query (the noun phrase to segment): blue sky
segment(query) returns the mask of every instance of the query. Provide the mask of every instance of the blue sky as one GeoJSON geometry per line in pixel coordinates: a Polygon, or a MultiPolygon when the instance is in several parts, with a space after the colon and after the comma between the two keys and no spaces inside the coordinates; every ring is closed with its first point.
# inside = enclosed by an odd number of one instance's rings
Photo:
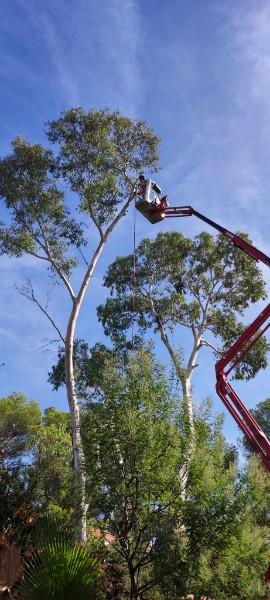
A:
{"type": "MultiPolygon", "coordinates": [[[[82,105],[87,109],[109,107],[131,116],[145,119],[162,139],[160,184],[169,195],[171,204],[190,204],[231,229],[248,231],[257,246],[270,255],[269,225],[270,69],[270,6],[267,0],[251,1],[195,0],[61,0],[1,0],[0,6],[1,156],[9,151],[11,139],[20,134],[32,141],[44,141],[44,123],[68,107],[82,105]]],[[[1,358],[6,364],[0,368],[0,396],[16,390],[40,401],[43,408],[54,403],[58,408],[66,408],[64,391],[55,394],[46,382],[48,370],[55,359],[55,348],[40,349],[54,334],[40,313],[14,290],[13,284],[30,274],[41,298],[46,294],[46,276],[40,265],[27,256],[19,261],[0,256],[1,287],[0,292],[1,315],[0,322],[1,358]]],[[[92,344],[102,339],[102,331],[95,318],[95,306],[105,298],[102,279],[106,267],[114,256],[130,252],[132,248],[132,210],[112,237],[96,272],[79,322],[78,333],[92,344]]],[[[205,349],[194,382],[194,397],[198,400],[209,395],[214,399],[216,409],[222,408],[214,392],[213,356],[205,349]]],[[[268,375],[265,371],[249,384],[240,384],[241,394],[249,407],[269,396],[268,375]]],[[[206,228],[194,219],[164,223],[163,229],[179,230],[191,236],[206,228]]],[[[63,327],[68,309],[67,300],[57,289],[52,301],[52,310],[63,327]]],[[[154,236],[159,231],[137,217],[137,242],[146,235],[154,236]]],[[[228,416],[225,427],[227,437],[234,440],[238,431],[228,416]]],[[[188,346],[187,336],[178,331],[176,343],[188,346]]],[[[259,305],[248,314],[248,320],[261,310],[259,305]]],[[[269,273],[264,269],[265,277],[269,285],[269,273]]],[[[167,359],[159,347],[159,357],[167,359]]],[[[90,245],[95,243],[94,233],[90,245]]]]}

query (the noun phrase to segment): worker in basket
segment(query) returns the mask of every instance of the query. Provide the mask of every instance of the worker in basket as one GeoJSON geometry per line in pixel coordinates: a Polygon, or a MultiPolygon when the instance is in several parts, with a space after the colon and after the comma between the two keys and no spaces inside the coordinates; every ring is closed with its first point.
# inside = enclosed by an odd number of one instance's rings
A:
{"type": "Polygon", "coordinates": [[[143,174],[140,174],[139,179],[138,189],[136,193],[140,198],[141,200],[145,200],[150,203],[154,206],[158,206],[162,210],[168,207],[168,196],[166,195],[160,198],[161,193],[161,189],[156,182],[146,179],[143,174]],[[151,199],[150,193],[153,192],[153,198],[151,199]]]}

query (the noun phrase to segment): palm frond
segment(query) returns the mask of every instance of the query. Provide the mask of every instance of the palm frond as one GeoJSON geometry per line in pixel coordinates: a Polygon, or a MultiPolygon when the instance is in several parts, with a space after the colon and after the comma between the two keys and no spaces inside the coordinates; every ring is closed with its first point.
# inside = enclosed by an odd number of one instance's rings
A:
{"type": "Polygon", "coordinates": [[[34,544],[34,550],[30,558],[25,562],[24,579],[21,588],[22,600],[94,600],[98,597],[96,592],[99,578],[98,566],[96,561],[85,547],[75,543],[72,538],[72,533],[62,523],[50,518],[44,518],[38,526],[33,540],[34,544]]]}

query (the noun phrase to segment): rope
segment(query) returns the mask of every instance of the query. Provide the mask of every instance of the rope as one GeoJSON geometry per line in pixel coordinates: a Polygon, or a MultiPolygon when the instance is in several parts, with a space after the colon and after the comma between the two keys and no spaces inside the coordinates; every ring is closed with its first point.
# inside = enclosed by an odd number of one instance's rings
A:
{"type": "Polygon", "coordinates": [[[132,280],[132,310],[133,314],[132,323],[132,351],[134,352],[135,323],[135,319],[136,289],[136,207],[135,200],[137,199],[134,199],[134,204],[133,227],[133,257],[132,280]]]}

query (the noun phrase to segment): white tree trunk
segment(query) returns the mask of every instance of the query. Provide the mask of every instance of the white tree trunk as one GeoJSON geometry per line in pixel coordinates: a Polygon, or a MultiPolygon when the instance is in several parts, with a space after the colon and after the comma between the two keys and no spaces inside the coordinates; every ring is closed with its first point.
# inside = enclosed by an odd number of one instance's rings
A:
{"type": "Polygon", "coordinates": [[[181,496],[183,500],[185,499],[190,465],[195,449],[196,439],[195,434],[193,405],[192,394],[192,374],[195,367],[198,354],[201,347],[201,338],[204,328],[206,312],[197,333],[193,331],[194,342],[192,351],[189,358],[186,368],[182,367],[166,333],[161,317],[156,312],[153,301],[151,300],[152,313],[155,318],[160,334],[162,341],[167,349],[173,364],[182,389],[182,400],[185,406],[187,414],[189,431],[188,434],[187,446],[184,458],[183,464],[179,471],[179,478],[181,490],[181,496]]]}
{"type": "Polygon", "coordinates": [[[107,237],[104,237],[98,245],[86,272],[80,289],[77,297],[74,301],[67,329],[65,341],[65,368],[67,396],[71,418],[74,468],[77,488],[76,493],[78,494],[76,510],[77,514],[77,534],[80,541],[85,542],[87,539],[87,514],[88,506],[86,502],[86,483],[85,460],[80,431],[80,408],[76,394],[74,372],[74,340],[75,330],[81,306],[96,265],[99,258],[103,250],[107,237]]]}
{"type": "Polygon", "coordinates": [[[73,364],[73,339],[67,335],[65,349],[65,364],[66,384],[67,396],[71,418],[73,457],[75,475],[76,487],[75,492],[77,501],[76,504],[76,522],[77,536],[80,541],[86,542],[87,538],[87,512],[88,506],[86,502],[86,484],[85,461],[81,438],[80,427],[80,409],[76,395],[75,386],[73,364]]]}
{"type": "Polygon", "coordinates": [[[73,305],[68,324],[65,340],[65,371],[67,396],[71,418],[74,468],[77,486],[78,499],[77,502],[77,509],[78,517],[77,528],[78,538],[84,543],[87,539],[87,515],[88,505],[86,501],[86,483],[85,460],[81,437],[80,426],[80,408],[76,394],[74,372],[74,340],[76,324],[83,301],[98,260],[104,248],[106,242],[110,234],[119,221],[125,214],[134,195],[134,189],[124,205],[113,220],[102,237],[96,249],[88,266],[85,274],[77,297],[73,297],[73,305]]]}
{"type": "Polygon", "coordinates": [[[181,379],[181,383],[183,398],[182,400],[187,413],[188,423],[189,430],[188,435],[187,445],[183,463],[179,471],[179,478],[181,490],[181,498],[185,501],[190,465],[191,461],[194,454],[196,441],[195,434],[194,419],[193,402],[192,398],[191,377],[191,372],[188,376],[182,375],[181,379]]]}

